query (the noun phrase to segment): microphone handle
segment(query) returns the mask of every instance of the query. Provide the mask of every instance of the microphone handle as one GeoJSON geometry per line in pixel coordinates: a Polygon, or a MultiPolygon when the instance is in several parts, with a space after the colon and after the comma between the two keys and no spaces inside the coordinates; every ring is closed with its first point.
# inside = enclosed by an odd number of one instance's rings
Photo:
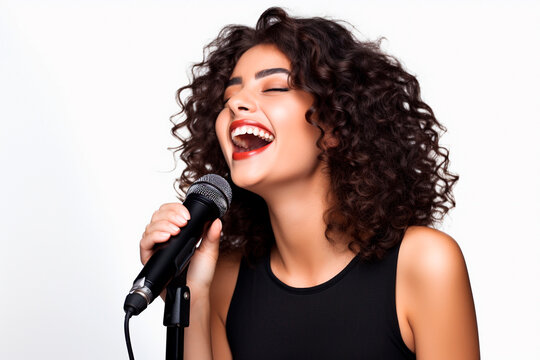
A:
{"type": "Polygon", "coordinates": [[[185,270],[195,250],[196,243],[200,240],[206,223],[219,217],[219,210],[213,201],[199,194],[189,194],[183,204],[189,210],[191,217],[186,226],[181,229],[180,233],[172,237],[165,243],[160,245],[156,251],[145,265],[137,277],[124,306],[130,305],[135,310],[133,314],[137,315],[158,296],[175,274],[179,274],[185,270]]]}

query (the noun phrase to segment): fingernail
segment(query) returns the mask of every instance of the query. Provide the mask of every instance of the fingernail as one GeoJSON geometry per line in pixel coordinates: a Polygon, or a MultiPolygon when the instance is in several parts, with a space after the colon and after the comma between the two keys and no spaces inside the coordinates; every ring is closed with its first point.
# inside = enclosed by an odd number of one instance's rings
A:
{"type": "Polygon", "coordinates": [[[181,216],[177,216],[176,218],[177,220],[180,224],[184,224],[188,222],[187,221],[186,218],[185,218],[181,216]]]}
{"type": "Polygon", "coordinates": [[[190,216],[189,211],[183,209],[182,212],[183,215],[186,220],[189,220],[190,218],[190,216]]]}

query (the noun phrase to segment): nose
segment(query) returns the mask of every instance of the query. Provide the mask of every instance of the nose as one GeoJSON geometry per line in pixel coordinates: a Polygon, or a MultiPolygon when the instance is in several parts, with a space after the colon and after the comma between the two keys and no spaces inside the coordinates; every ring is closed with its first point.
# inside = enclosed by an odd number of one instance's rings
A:
{"type": "Polygon", "coordinates": [[[242,89],[230,97],[227,103],[228,106],[235,115],[245,112],[250,113],[255,111],[257,106],[254,100],[246,90],[247,89],[242,89]]]}

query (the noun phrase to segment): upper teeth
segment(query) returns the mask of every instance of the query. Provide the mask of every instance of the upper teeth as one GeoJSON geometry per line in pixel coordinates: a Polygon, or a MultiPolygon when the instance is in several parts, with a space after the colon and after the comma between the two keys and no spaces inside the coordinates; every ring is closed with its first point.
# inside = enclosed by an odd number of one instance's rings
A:
{"type": "Polygon", "coordinates": [[[270,142],[274,140],[274,136],[268,132],[260,128],[253,126],[242,126],[235,129],[230,133],[233,138],[237,136],[247,134],[251,134],[267,141],[270,142]]]}

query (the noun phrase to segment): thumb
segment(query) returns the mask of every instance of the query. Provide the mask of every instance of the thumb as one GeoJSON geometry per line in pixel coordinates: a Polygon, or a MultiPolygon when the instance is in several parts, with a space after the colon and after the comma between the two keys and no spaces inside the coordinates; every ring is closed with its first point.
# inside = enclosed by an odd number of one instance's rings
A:
{"type": "Polygon", "coordinates": [[[191,289],[193,294],[201,294],[207,292],[211,285],[219,253],[219,242],[222,226],[221,221],[217,218],[207,230],[199,247],[195,252],[192,258],[187,275],[187,284],[191,289]]]}
{"type": "Polygon", "coordinates": [[[211,225],[208,229],[198,250],[204,253],[217,259],[219,251],[219,241],[221,236],[222,224],[220,219],[218,217],[211,225]]]}

